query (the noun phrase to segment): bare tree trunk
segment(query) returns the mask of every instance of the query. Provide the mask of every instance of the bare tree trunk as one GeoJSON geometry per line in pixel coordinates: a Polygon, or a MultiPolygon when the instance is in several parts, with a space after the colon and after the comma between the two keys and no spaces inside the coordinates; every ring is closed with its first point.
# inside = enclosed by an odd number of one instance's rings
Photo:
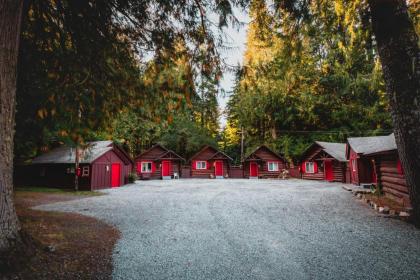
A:
{"type": "Polygon", "coordinates": [[[413,208],[414,220],[416,226],[420,227],[420,67],[419,63],[420,57],[418,42],[418,36],[415,31],[413,24],[409,17],[405,0],[368,0],[371,12],[373,31],[375,35],[387,90],[388,95],[390,99],[391,111],[399,154],[401,160],[404,168],[405,174],[409,188],[410,197],[413,208]]]}
{"type": "Polygon", "coordinates": [[[23,0],[0,0],[0,255],[14,246],[20,239],[20,227],[15,210],[13,198],[13,143],[14,129],[17,65],[21,20],[23,4],[23,0]]]}

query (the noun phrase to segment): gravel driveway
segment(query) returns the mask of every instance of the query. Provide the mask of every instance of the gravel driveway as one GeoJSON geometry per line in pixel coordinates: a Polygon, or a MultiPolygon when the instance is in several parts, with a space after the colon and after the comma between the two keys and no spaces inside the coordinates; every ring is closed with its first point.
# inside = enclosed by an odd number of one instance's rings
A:
{"type": "Polygon", "coordinates": [[[420,279],[420,231],[401,221],[382,217],[342,189],[340,184],[297,180],[278,181],[270,180],[192,180],[144,181],[117,189],[105,190],[110,195],[40,206],[38,209],[76,212],[97,217],[118,227],[123,234],[114,251],[114,279],[319,279],[420,279]]]}

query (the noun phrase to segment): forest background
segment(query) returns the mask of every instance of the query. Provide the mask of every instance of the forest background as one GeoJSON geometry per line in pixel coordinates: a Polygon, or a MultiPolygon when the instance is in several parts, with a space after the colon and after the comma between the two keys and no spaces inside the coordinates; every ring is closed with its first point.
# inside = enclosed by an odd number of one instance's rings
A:
{"type": "MultiPolygon", "coordinates": [[[[218,60],[217,50],[226,46],[222,37],[215,37],[196,48],[181,34],[165,40],[171,44],[162,43],[139,51],[124,29],[110,31],[105,42],[95,25],[84,23],[83,16],[61,22],[61,14],[43,1],[33,2],[24,18],[19,56],[15,145],[15,162],[24,162],[43,152],[62,144],[75,145],[94,140],[111,139],[121,144],[133,157],[157,142],[188,158],[204,145],[217,146],[234,158],[236,165],[240,163],[242,134],[246,153],[263,143],[283,154],[291,161],[298,159],[301,152],[314,140],[343,142],[350,136],[384,135],[393,132],[382,72],[365,0],[312,1],[305,19],[289,16],[287,9],[274,11],[267,1],[253,0],[247,10],[250,20],[248,25],[246,47],[242,66],[230,67],[218,60]],[[228,71],[235,73],[235,86],[232,92],[226,92],[228,99],[226,109],[221,112],[217,96],[221,94],[220,81],[228,71]],[[223,113],[227,124],[222,127],[219,120],[223,113]],[[91,44],[93,40],[104,43],[91,44]]],[[[409,5],[417,33],[420,34],[420,17],[413,5],[409,5]]]]}

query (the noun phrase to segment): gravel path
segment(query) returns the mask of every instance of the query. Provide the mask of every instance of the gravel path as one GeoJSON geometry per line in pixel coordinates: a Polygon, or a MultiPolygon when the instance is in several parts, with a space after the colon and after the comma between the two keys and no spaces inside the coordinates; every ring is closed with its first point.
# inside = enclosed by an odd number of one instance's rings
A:
{"type": "Polygon", "coordinates": [[[338,184],[297,180],[278,181],[268,180],[191,180],[145,181],[117,189],[105,190],[110,195],[40,206],[38,209],[76,212],[97,217],[118,227],[123,234],[114,251],[114,279],[313,279],[420,279],[420,231],[401,221],[381,217],[362,203],[356,200],[338,184]]]}

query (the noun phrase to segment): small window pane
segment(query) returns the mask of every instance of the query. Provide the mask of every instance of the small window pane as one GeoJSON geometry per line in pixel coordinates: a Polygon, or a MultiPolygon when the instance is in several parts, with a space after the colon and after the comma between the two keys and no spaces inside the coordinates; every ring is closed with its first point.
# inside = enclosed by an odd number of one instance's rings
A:
{"type": "Polygon", "coordinates": [[[196,169],[205,169],[207,168],[206,163],[206,161],[197,161],[196,164],[196,169]]]}
{"type": "Polygon", "coordinates": [[[89,176],[89,166],[84,166],[82,170],[82,177],[86,177],[89,176]]]}
{"type": "Polygon", "coordinates": [[[142,172],[147,173],[152,172],[152,163],[150,162],[142,162],[142,172]]]}
{"type": "Polygon", "coordinates": [[[314,173],[314,163],[312,162],[306,162],[305,166],[306,172],[307,173],[314,173]]]}
{"type": "Polygon", "coordinates": [[[271,171],[278,171],[278,163],[276,162],[269,162],[268,165],[268,170],[271,171]]]}

